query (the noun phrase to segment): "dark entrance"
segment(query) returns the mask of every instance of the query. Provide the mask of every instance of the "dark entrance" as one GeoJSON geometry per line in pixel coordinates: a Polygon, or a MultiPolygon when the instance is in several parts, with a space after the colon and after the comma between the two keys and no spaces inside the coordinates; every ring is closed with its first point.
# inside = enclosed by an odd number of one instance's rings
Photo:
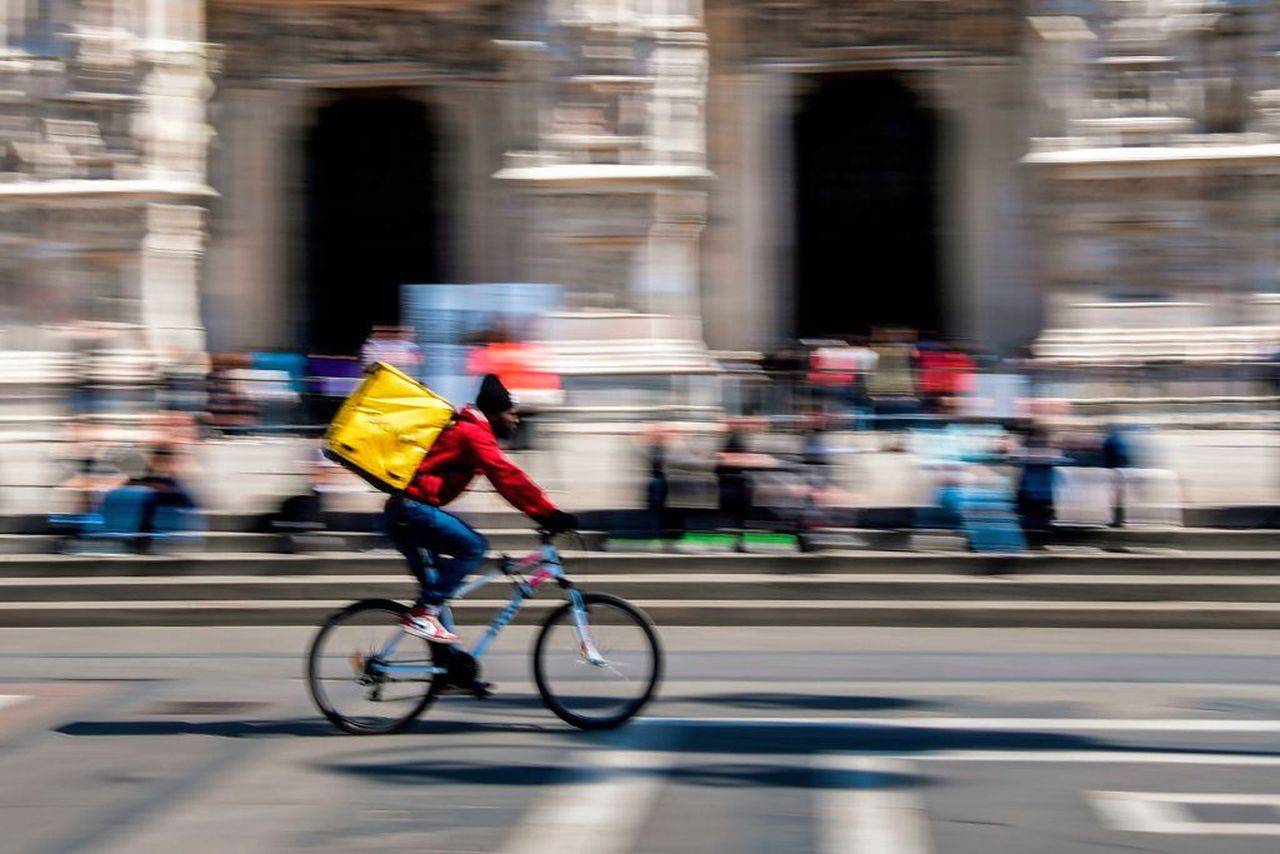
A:
{"type": "Polygon", "coordinates": [[[440,281],[442,260],[437,171],[437,139],[427,105],[390,93],[361,93],[345,97],[321,109],[307,139],[308,164],[305,281],[305,328],[300,338],[311,353],[355,354],[374,324],[398,324],[400,317],[400,285],[408,283],[430,283],[440,281]]]}
{"type": "Polygon", "coordinates": [[[814,91],[801,103],[795,122],[797,230],[796,241],[796,331],[803,336],[863,334],[878,326],[904,326],[927,332],[941,328],[936,216],[936,122],[910,89],[889,75],[841,75],[819,77],[814,91]]]}

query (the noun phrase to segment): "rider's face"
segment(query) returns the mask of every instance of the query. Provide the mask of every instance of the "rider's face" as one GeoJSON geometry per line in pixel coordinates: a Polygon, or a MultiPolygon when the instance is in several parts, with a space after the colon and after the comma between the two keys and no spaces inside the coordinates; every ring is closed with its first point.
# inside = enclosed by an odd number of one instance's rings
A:
{"type": "Polygon", "coordinates": [[[496,415],[491,420],[491,424],[495,434],[500,438],[506,439],[509,438],[514,434],[519,423],[519,418],[515,410],[512,409],[496,415]]]}

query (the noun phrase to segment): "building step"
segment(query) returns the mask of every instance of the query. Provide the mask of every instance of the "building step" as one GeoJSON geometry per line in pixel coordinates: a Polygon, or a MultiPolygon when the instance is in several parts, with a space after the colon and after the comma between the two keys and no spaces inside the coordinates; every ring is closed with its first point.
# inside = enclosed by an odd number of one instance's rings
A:
{"type": "MultiPolygon", "coordinates": [[[[664,601],[693,599],[725,602],[761,600],[822,603],[871,600],[971,601],[1138,602],[1180,601],[1280,603],[1280,575],[1253,577],[1184,576],[1169,578],[1128,575],[1079,575],[1063,574],[1002,578],[955,575],[719,573],[651,574],[576,575],[575,582],[584,588],[606,591],[630,598],[664,601]]],[[[13,602],[104,601],[187,601],[224,600],[257,601],[310,599],[410,598],[416,594],[416,583],[406,573],[389,575],[298,575],[110,576],[0,579],[0,600],[13,602]]],[[[508,596],[510,587],[500,581],[486,589],[494,596],[508,596]]]]}
{"type": "MultiPolygon", "coordinates": [[[[595,552],[563,552],[561,556],[570,574],[597,575],[648,573],[828,573],[939,574],[1014,577],[1049,574],[1174,576],[1266,576],[1280,569],[1280,552],[1252,551],[1170,554],[1088,553],[1040,553],[1000,556],[965,553],[922,553],[857,551],[775,555],[739,554],[663,554],[595,552]]],[[[284,575],[394,575],[404,571],[404,558],[390,549],[357,552],[324,552],[295,555],[258,553],[198,553],[175,555],[0,555],[0,578],[36,578],[117,576],[284,575]]]]}

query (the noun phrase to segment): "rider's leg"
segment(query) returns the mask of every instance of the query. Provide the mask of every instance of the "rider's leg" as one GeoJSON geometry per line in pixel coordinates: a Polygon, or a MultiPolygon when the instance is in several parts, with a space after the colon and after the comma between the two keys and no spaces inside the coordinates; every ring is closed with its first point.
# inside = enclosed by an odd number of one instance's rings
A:
{"type": "Polygon", "coordinates": [[[387,531],[392,542],[404,557],[410,570],[419,583],[419,594],[417,602],[404,619],[404,631],[434,642],[445,644],[456,642],[458,638],[452,627],[441,620],[439,606],[435,604],[428,604],[429,592],[436,583],[438,573],[423,553],[428,544],[432,520],[428,507],[397,496],[388,502],[384,515],[387,531]]]}
{"type": "Polygon", "coordinates": [[[388,535],[396,549],[403,555],[410,570],[419,585],[420,594],[416,604],[423,604],[423,594],[429,582],[430,567],[422,552],[420,528],[423,520],[410,508],[421,505],[396,496],[387,503],[383,518],[388,535]]]}
{"type": "Polygon", "coordinates": [[[389,533],[394,544],[403,555],[420,585],[419,599],[406,621],[406,630],[430,640],[448,643],[458,640],[447,617],[442,621],[440,610],[456,590],[464,577],[483,562],[487,546],[485,538],[461,520],[438,508],[400,498],[389,501],[386,513],[389,533]],[[429,563],[424,556],[424,550],[431,556],[429,563]]]}
{"type": "Polygon", "coordinates": [[[453,595],[467,574],[479,567],[484,562],[488,544],[486,538],[457,517],[437,507],[426,507],[430,516],[430,526],[426,533],[424,545],[432,556],[435,573],[427,578],[422,597],[424,604],[441,606],[453,595]]]}

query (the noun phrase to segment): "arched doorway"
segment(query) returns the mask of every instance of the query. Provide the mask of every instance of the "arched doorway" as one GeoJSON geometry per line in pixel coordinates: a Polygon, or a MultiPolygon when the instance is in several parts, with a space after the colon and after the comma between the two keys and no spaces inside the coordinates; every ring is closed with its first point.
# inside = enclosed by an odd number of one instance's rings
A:
{"type": "Polygon", "coordinates": [[[425,104],[393,92],[351,93],[320,109],[307,139],[305,295],[306,309],[302,341],[311,353],[356,353],[373,325],[400,322],[400,285],[411,283],[433,283],[442,279],[444,257],[439,205],[438,137],[432,115],[425,104]]]}
{"type": "Polygon", "coordinates": [[[911,90],[892,75],[826,75],[813,80],[814,88],[801,102],[794,123],[796,182],[796,332],[802,336],[862,334],[878,326],[904,326],[927,332],[942,328],[937,213],[937,121],[911,90]]]}

